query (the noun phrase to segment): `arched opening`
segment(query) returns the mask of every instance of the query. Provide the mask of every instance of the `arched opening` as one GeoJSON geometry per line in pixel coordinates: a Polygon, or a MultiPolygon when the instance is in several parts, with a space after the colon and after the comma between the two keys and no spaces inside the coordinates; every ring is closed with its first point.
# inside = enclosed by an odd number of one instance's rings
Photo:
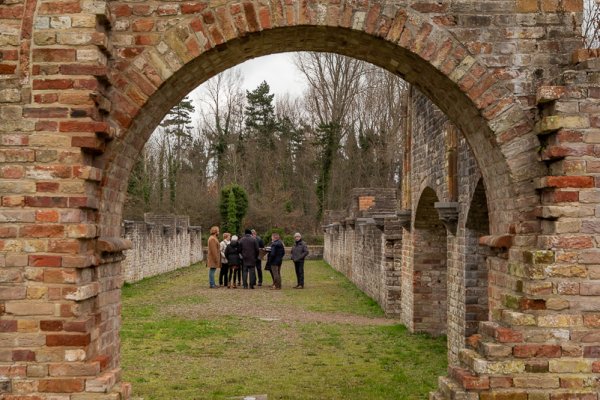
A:
{"type": "Polygon", "coordinates": [[[465,230],[465,259],[464,263],[465,273],[465,336],[468,337],[477,332],[479,322],[488,320],[489,316],[488,293],[488,274],[486,262],[487,256],[487,247],[479,246],[479,237],[489,235],[489,222],[486,193],[482,180],[479,180],[470,205],[465,230]]]}
{"type": "Polygon", "coordinates": [[[447,325],[447,238],[446,229],[440,219],[434,205],[438,200],[436,193],[430,188],[426,188],[421,195],[416,212],[413,235],[413,321],[414,330],[418,332],[425,332],[435,335],[441,335],[446,333],[447,325]]]}
{"type": "MultiPolygon", "coordinates": [[[[514,180],[524,180],[540,174],[534,167],[512,175],[503,150],[515,138],[529,130],[530,123],[519,106],[503,85],[503,77],[481,65],[468,55],[468,51],[449,34],[414,11],[393,8],[369,18],[381,22],[379,31],[365,21],[339,26],[329,26],[324,20],[311,25],[304,21],[289,22],[287,27],[265,27],[262,31],[216,38],[214,32],[208,41],[198,19],[185,20],[165,33],[166,46],[150,47],[132,59],[122,59],[115,62],[114,85],[109,93],[113,106],[107,120],[115,131],[103,154],[94,159],[94,165],[104,172],[100,194],[98,224],[100,236],[109,238],[118,236],[127,181],[137,155],[162,117],[192,89],[209,78],[249,58],[285,51],[314,51],[333,52],[370,62],[404,78],[432,100],[464,134],[475,155],[485,180],[489,182],[491,202],[499,206],[491,208],[492,231],[508,232],[506,213],[516,213],[514,180]],[[503,122],[509,115],[511,124],[503,122]]],[[[421,293],[415,293],[414,305],[421,308],[420,314],[415,312],[414,329],[442,335],[446,329],[446,234],[443,226],[438,220],[434,205],[438,197],[432,192],[425,192],[419,205],[415,225],[420,240],[431,253],[415,262],[415,276],[420,275],[421,293]]],[[[114,283],[119,279],[119,258],[108,257],[100,261],[98,276],[104,292],[100,294],[101,311],[108,319],[118,315],[120,302],[118,288],[114,283]]],[[[113,355],[110,366],[118,367],[118,323],[111,324],[101,321],[98,336],[97,353],[113,355]]],[[[535,152],[533,147],[522,152],[535,152]]]]}

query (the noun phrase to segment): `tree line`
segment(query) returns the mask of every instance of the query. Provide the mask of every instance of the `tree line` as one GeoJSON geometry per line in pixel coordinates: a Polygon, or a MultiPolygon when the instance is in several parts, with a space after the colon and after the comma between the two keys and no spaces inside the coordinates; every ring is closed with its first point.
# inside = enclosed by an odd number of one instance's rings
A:
{"type": "Polygon", "coordinates": [[[231,69],[204,83],[199,118],[195,117],[195,108],[190,98],[186,97],[167,114],[140,154],[130,177],[124,217],[137,220],[146,212],[188,214],[194,224],[205,226],[224,223],[224,216],[231,215],[236,221],[231,227],[252,226],[261,233],[278,227],[290,232],[318,233],[323,210],[347,207],[349,191],[355,187],[398,187],[401,174],[400,144],[403,119],[403,98],[408,85],[398,77],[368,63],[331,53],[296,53],[294,61],[309,87],[302,96],[295,98],[287,95],[276,98],[265,81],[249,92],[242,90],[242,77],[239,70],[231,69]],[[245,215],[236,214],[236,198],[241,190],[245,196],[245,215]]]}

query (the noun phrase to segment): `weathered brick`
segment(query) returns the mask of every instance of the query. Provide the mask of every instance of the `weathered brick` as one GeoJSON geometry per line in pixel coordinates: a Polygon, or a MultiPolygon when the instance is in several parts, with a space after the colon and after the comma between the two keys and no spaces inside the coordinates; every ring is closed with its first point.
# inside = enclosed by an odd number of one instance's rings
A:
{"type": "Polygon", "coordinates": [[[48,334],[46,337],[46,346],[87,346],[90,342],[90,334],[48,334]]]}
{"type": "Polygon", "coordinates": [[[84,379],[78,378],[58,378],[54,379],[44,379],[39,381],[38,385],[38,390],[43,393],[47,392],[52,393],[67,393],[82,392],[85,387],[85,383],[84,379]]]}

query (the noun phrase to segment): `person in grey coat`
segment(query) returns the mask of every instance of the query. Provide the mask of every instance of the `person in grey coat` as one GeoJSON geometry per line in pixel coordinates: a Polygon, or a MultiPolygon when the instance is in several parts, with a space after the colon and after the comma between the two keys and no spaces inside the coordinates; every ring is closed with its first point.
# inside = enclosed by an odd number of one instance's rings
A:
{"type": "Polygon", "coordinates": [[[297,285],[293,288],[298,289],[304,289],[304,261],[306,257],[309,253],[308,248],[304,241],[303,241],[300,233],[294,233],[295,243],[291,251],[291,258],[294,263],[297,280],[297,285]]]}

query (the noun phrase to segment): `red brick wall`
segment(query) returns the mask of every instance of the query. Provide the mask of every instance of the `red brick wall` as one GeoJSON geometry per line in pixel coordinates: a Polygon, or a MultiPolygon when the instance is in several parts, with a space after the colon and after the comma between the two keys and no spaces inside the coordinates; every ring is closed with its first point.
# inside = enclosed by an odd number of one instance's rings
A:
{"type": "MultiPolygon", "coordinates": [[[[136,156],[163,115],[191,89],[215,74],[250,57],[281,51],[306,50],[333,51],[366,60],[403,76],[433,100],[463,134],[486,184],[491,237],[484,241],[499,253],[488,259],[492,321],[481,326],[482,342],[472,342],[474,350],[459,353],[464,370],[453,370],[450,378],[469,390],[502,391],[504,397],[523,398],[531,392],[540,399],[595,396],[598,264],[598,190],[599,185],[597,61],[570,65],[570,55],[579,45],[577,31],[582,9],[582,0],[487,0],[378,2],[372,1],[238,1],[212,3],[155,1],[13,0],[0,3],[0,326],[5,346],[0,349],[1,387],[7,400],[29,395],[49,399],[60,393],[71,400],[89,392],[98,398],[128,397],[128,385],[121,385],[119,363],[121,256],[127,244],[118,240],[126,183],[136,156]]],[[[461,390],[442,379],[440,397],[461,390]]],[[[449,272],[456,268],[454,255],[448,261],[449,272]]],[[[456,243],[449,243],[449,252],[458,254],[456,243]]]]}

